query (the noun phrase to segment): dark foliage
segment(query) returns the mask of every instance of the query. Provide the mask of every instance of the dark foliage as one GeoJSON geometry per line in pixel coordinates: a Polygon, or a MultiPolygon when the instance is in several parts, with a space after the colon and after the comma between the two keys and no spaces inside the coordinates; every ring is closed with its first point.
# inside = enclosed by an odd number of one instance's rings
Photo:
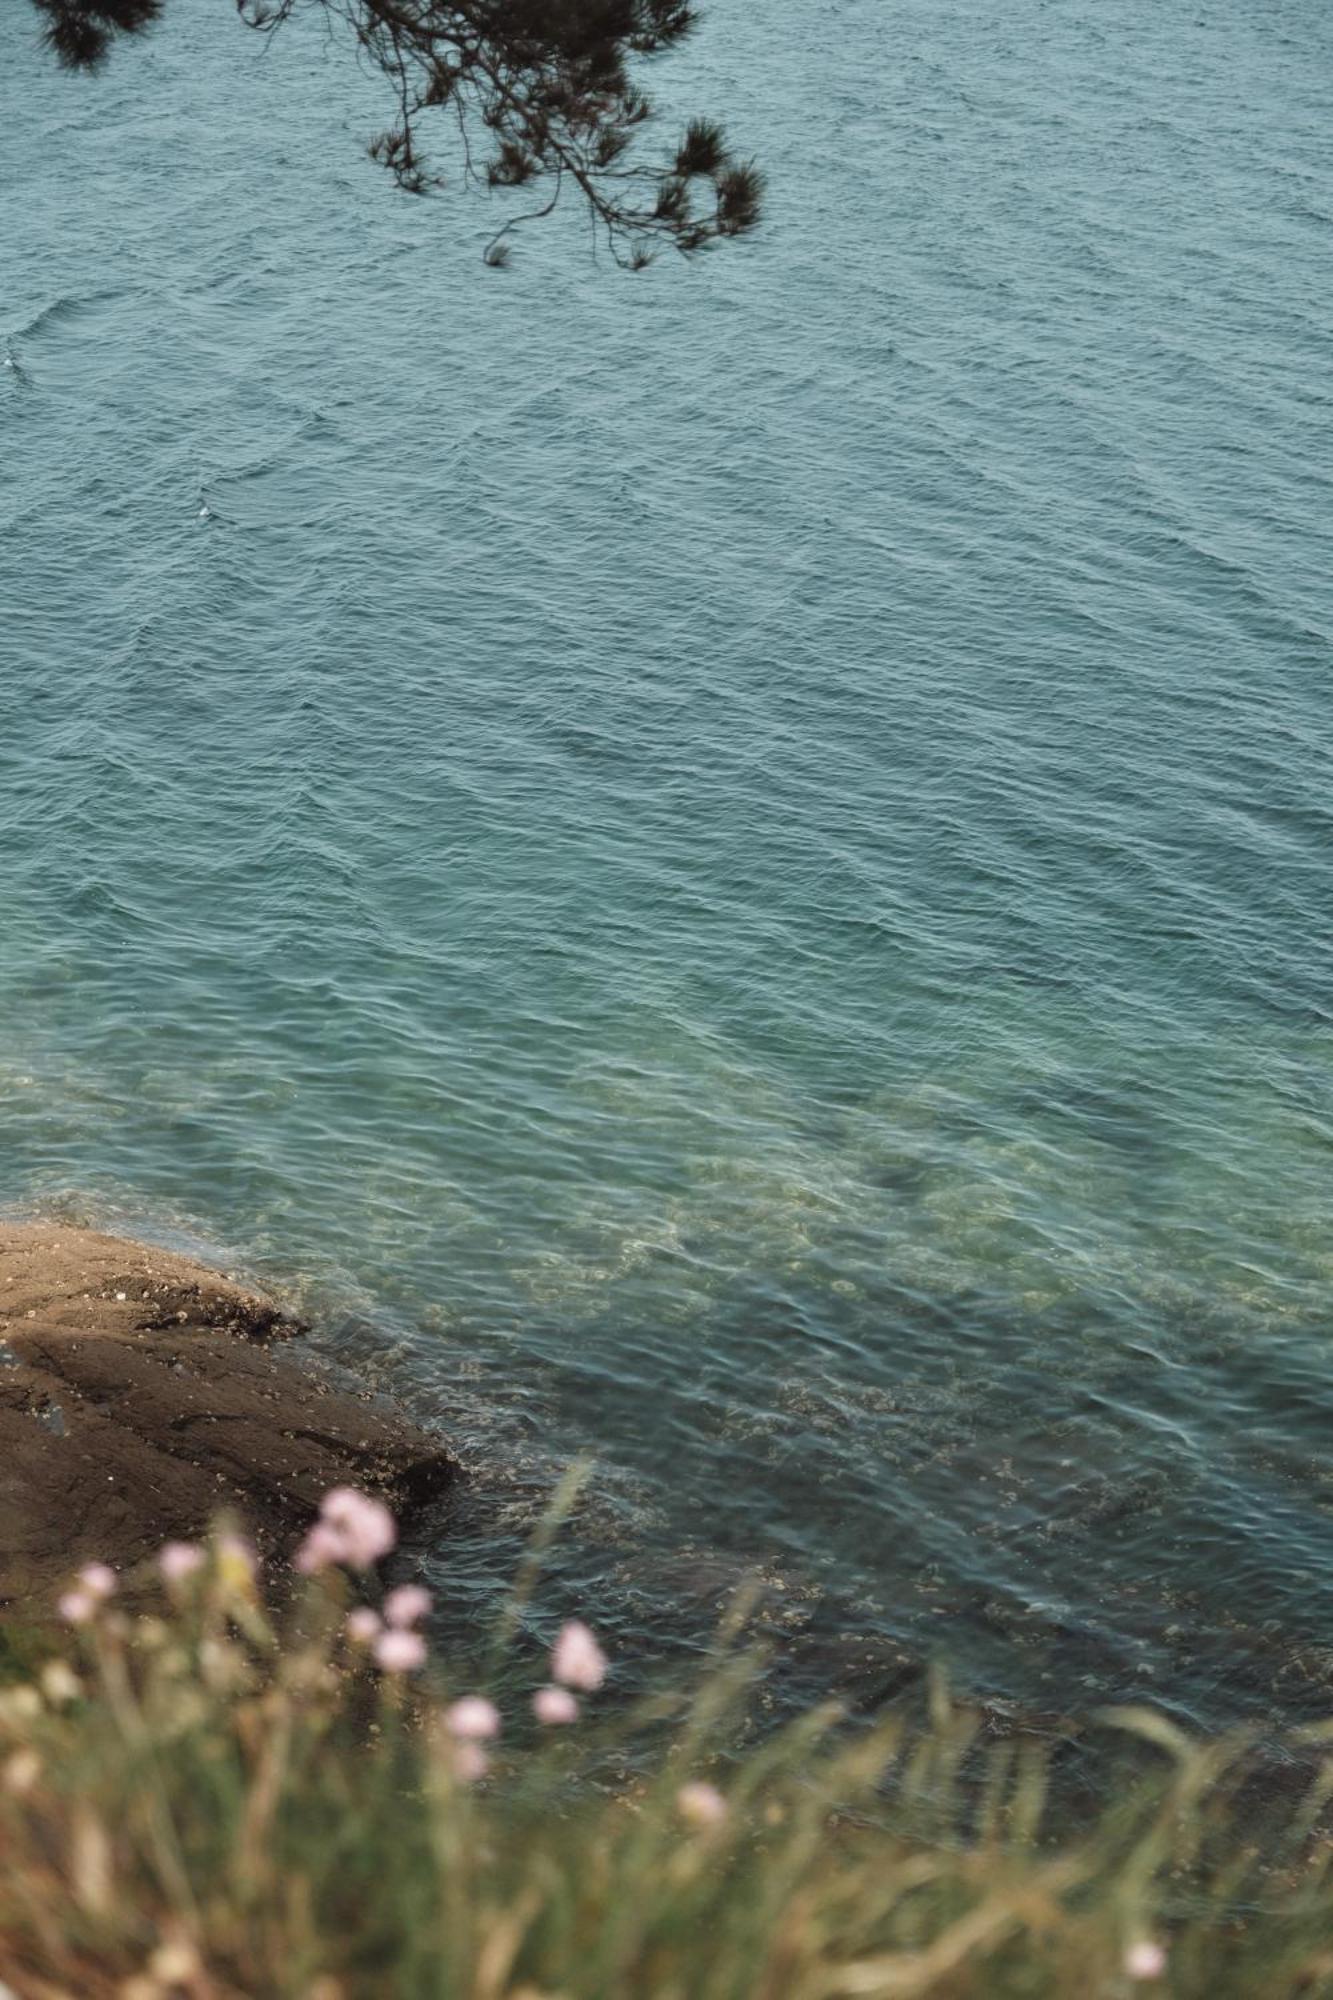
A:
{"type": "MultiPolygon", "coordinates": [[[[497,189],[538,188],[541,205],[507,222],[487,250],[487,262],[502,267],[508,251],[501,239],[519,222],[550,212],[568,186],[579,192],[619,261],[639,269],[662,242],[688,253],[753,229],[759,218],[763,180],[754,165],[733,160],[718,125],[695,119],[667,164],[635,160],[633,142],[653,107],[630,75],[632,61],[672,48],[692,29],[695,17],[688,0],[235,0],[239,14],[253,27],[270,33],[301,10],[318,9],[342,26],[394,91],[395,120],[369,149],[407,191],[424,195],[444,185],[433,163],[439,119],[452,118],[467,179],[497,189]]],[[[46,21],[46,40],[61,62],[74,68],[96,68],[118,37],[140,34],[159,17],[164,0],[32,0],[46,21]]]]}

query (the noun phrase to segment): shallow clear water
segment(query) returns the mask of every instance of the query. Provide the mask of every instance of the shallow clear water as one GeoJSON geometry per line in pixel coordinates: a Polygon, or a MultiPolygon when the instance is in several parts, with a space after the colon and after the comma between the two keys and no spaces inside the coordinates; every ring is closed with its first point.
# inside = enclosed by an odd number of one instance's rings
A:
{"type": "Polygon", "coordinates": [[[464,195],[433,205],[396,196],[358,149],[385,116],[371,83],[298,30],[267,52],[208,0],[175,0],[169,27],[94,83],[51,72],[18,5],[0,25],[0,500],[5,719],[0,741],[0,1199],[203,1242],[299,1293],[331,1349],[452,1429],[477,1473],[471,1500],[429,1563],[454,1602],[485,1596],[553,1463],[592,1446],[599,1489],[556,1589],[590,1596],[623,1649],[658,1650],[754,1563],[814,1680],[944,1648],[974,1684],[1056,1707],[1137,1689],[1207,1719],[1320,1702],[1333,1675],[1333,946],[1330,13],[1295,0],[1017,0],[997,11],[945,0],[719,1],[697,45],[658,79],[681,108],[721,108],[771,171],[771,225],[753,246],[629,279],[592,260],[577,218],[529,236],[508,275],[476,262],[499,211],[464,195]]]}

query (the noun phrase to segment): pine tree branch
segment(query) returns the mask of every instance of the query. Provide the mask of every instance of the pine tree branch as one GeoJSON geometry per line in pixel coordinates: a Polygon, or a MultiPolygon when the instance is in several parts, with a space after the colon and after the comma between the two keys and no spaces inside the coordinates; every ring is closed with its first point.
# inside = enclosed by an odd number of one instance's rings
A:
{"type": "MultiPolygon", "coordinates": [[[[444,185],[433,152],[443,113],[451,113],[461,141],[464,180],[497,188],[546,185],[546,201],[510,219],[487,245],[486,261],[504,263],[511,230],[551,212],[567,186],[575,188],[619,262],[638,269],[665,243],[688,255],[720,240],[750,233],[760,220],[764,182],[755,165],[734,160],[718,125],[696,118],[669,159],[646,162],[635,155],[641,130],[653,116],[653,106],[631,77],[631,65],[678,45],[696,22],[689,0],[236,0],[237,11],[250,27],[273,34],[301,11],[321,10],[331,27],[338,23],[393,90],[395,120],[369,147],[404,190],[426,196],[444,185]],[[484,133],[488,149],[479,156],[473,144],[484,133]]],[[[140,36],[160,18],[165,0],[32,0],[45,22],[45,40],[63,65],[84,70],[99,67],[117,41],[140,36]]]]}

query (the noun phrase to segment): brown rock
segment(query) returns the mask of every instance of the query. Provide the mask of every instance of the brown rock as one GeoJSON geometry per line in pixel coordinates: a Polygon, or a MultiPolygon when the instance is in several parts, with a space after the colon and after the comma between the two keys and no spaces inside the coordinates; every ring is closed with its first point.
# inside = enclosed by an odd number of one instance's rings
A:
{"type": "Polygon", "coordinates": [[[97,1557],[128,1568],[170,1538],[198,1533],[224,1508],[240,1512],[263,1542],[285,1548],[310,1520],[324,1490],[346,1482],[377,1491],[401,1510],[444,1490],[454,1471],[443,1445],[367,1399],[330,1386],[269,1342],[301,1330],[271,1302],[190,1259],[97,1232],[39,1224],[0,1224],[0,1614],[39,1618],[78,1563],[97,1557]]]}

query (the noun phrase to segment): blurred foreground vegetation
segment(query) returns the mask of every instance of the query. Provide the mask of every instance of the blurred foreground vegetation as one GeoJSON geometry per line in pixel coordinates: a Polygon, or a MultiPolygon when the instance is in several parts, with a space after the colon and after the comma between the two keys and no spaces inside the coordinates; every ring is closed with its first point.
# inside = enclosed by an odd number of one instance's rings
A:
{"type": "Polygon", "coordinates": [[[1333,1994],[1333,1852],[1324,1810],[1333,1789],[1333,1730],[1305,1732],[1279,1755],[1240,1738],[1201,1745],[1145,1710],[1105,1716],[1097,1728],[1133,1753],[1105,1804],[1050,1816],[1048,1752],[1029,1740],[987,1741],[981,1720],[935,1691],[928,1714],[854,1725],[831,1707],[733,1754],[752,1666],[724,1648],[696,1687],[632,1706],[598,1693],[600,1653],[584,1628],[567,1627],[552,1662],[533,1656],[530,1690],[513,1692],[524,1663],[520,1617],[510,1620],[503,1703],[422,1656],[420,1592],[387,1599],[328,1560],[276,1621],[245,1543],[223,1534],[205,1551],[179,1549],[128,1612],[123,1580],[97,1567],[62,1602],[67,1626],[54,1652],[13,1649],[0,1698],[0,1992],[31,2000],[737,2000],[840,2000],[840,1996],[1235,1996],[1250,2000],[1333,1994]]]}

